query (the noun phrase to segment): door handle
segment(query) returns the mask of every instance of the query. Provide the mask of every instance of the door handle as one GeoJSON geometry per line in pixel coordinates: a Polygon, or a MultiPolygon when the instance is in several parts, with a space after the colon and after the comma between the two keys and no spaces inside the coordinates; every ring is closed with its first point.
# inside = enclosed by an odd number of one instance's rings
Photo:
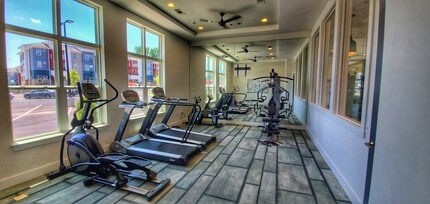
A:
{"type": "Polygon", "coordinates": [[[372,148],[372,150],[375,146],[375,145],[374,141],[371,141],[364,143],[368,148],[372,148]]]}

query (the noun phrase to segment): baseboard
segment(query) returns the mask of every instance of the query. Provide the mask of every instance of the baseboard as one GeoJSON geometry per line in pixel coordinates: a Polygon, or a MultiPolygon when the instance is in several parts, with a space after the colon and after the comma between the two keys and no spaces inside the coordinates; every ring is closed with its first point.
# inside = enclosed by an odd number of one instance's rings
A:
{"type": "Polygon", "coordinates": [[[342,187],[345,191],[348,196],[351,200],[352,203],[362,203],[362,197],[357,195],[357,194],[343,175],[339,170],[331,158],[324,149],[319,142],[312,134],[306,126],[306,131],[308,135],[312,140],[315,145],[322,156],[339,182],[342,187]]]}
{"type": "Polygon", "coordinates": [[[10,188],[15,186],[35,179],[36,178],[43,176],[50,172],[54,171],[59,168],[59,163],[58,161],[56,162],[50,163],[21,173],[13,175],[14,176],[7,177],[0,180],[0,191],[2,191],[8,188],[10,188]]]}

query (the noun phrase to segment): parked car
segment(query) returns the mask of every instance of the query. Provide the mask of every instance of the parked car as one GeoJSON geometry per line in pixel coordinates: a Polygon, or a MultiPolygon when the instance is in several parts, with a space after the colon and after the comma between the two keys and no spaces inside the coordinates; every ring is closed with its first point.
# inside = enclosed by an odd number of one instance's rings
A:
{"type": "Polygon", "coordinates": [[[9,96],[10,100],[13,100],[15,96],[11,93],[9,93],[9,96]]]}
{"type": "Polygon", "coordinates": [[[55,98],[56,96],[55,92],[51,90],[32,90],[32,91],[24,93],[24,98],[28,99],[32,99],[37,98],[35,99],[48,98],[55,98]]]}
{"type": "Polygon", "coordinates": [[[68,96],[69,97],[73,97],[78,95],[78,90],[76,89],[71,89],[66,91],[68,96]]]}

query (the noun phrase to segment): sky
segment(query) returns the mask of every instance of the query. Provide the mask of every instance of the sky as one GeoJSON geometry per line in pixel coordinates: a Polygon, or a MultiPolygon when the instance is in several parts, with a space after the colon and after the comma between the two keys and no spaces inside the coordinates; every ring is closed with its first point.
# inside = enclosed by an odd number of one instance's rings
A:
{"type": "MultiPolygon", "coordinates": [[[[54,34],[56,29],[54,25],[55,15],[53,11],[54,6],[52,0],[5,0],[5,23],[8,24],[42,32],[50,34],[54,34]]],[[[58,24],[66,20],[73,20],[73,23],[66,23],[66,30],[67,37],[91,43],[96,43],[95,33],[96,29],[95,24],[95,9],[86,5],[73,0],[61,0],[61,20],[58,24]]],[[[19,55],[16,55],[19,51],[18,47],[23,44],[35,43],[45,41],[44,39],[29,37],[23,37],[22,35],[7,33],[6,34],[7,62],[8,69],[19,65],[19,55]]],[[[65,36],[63,32],[64,27],[61,27],[61,35],[65,36]]]]}
{"type": "MultiPolygon", "coordinates": [[[[50,34],[56,34],[56,29],[54,25],[55,15],[53,11],[53,0],[5,0],[5,23],[11,25],[17,26],[50,34]]],[[[95,8],[89,6],[74,0],[60,0],[61,14],[61,19],[57,26],[61,26],[61,35],[64,36],[64,24],[66,27],[66,37],[92,43],[96,43],[96,35],[95,8]],[[59,24],[67,20],[72,20],[74,23],[69,23],[59,24]]],[[[6,32],[7,62],[7,68],[13,68],[19,65],[19,46],[24,44],[39,43],[48,40],[46,39],[38,38],[16,34],[10,32],[6,32]]],[[[129,52],[134,52],[134,47],[141,45],[143,40],[141,29],[131,24],[127,24],[127,47],[129,52]]],[[[159,36],[151,33],[146,33],[146,46],[153,48],[159,46],[159,36]]]]}

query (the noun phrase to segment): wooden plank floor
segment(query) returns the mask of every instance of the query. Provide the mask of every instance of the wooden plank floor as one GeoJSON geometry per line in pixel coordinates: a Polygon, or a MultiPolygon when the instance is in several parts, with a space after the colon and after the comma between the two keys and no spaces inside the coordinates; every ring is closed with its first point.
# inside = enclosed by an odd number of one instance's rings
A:
{"type": "MultiPolygon", "coordinates": [[[[153,161],[150,168],[157,172],[159,178],[171,178],[171,184],[159,195],[153,199],[151,203],[270,203],[350,203],[349,199],[324,160],[303,128],[282,130],[278,140],[283,143],[278,146],[268,146],[258,143],[257,139],[265,139],[266,135],[262,134],[260,127],[249,126],[249,122],[258,123],[259,119],[252,114],[247,115],[234,115],[234,125],[225,124],[220,128],[202,125],[196,126],[194,131],[208,133],[216,136],[218,141],[209,146],[207,150],[195,156],[187,166],[177,166],[161,162],[153,161]],[[246,121],[248,125],[241,125],[240,121],[246,121]]],[[[1,199],[0,203],[149,203],[143,196],[96,184],[86,188],[82,182],[86,177],[72,173],[40,184],[1,199]]],[[[298,120],[293,116],[288,120],[282,122],[286,125],[300,126],[298,120]]],[[[137,180],[132,180],[131,184],[140,186],[149,187],[147,183],[143,183],[137,180]]]]}

